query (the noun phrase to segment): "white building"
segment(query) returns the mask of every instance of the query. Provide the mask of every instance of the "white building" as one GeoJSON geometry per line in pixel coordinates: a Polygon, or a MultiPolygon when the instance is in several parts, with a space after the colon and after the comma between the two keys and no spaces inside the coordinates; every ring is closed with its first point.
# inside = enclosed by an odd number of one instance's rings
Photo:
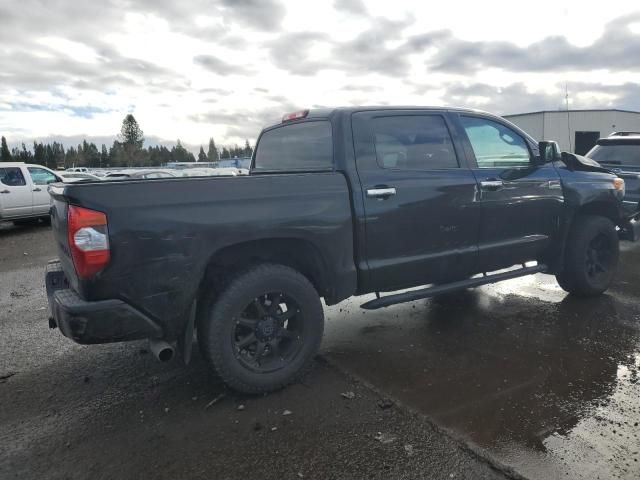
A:
{"type": "Polygon", "coordinates": [[[640,132],[640,112],[615,109],[603,109],[599,110],[571,110],[543,111],[510,115],[503,116],[538,140],[556,140],[563,151],[572,151],[578,154],[584,154],[594,146],[598,138],[605,137],[615,131],[633,131],[640,132]]]}

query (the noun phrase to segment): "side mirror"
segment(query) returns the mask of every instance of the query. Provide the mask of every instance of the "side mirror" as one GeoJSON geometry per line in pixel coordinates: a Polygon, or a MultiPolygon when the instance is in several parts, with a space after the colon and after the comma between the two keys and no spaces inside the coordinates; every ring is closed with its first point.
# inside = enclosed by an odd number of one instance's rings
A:
{"type": "Polygon", "coordinates": [[[561,159],[560,150],[557,142],[553,141],[540,141],[538,144],[539,156],[537,160],[539,164],[543,164],[552,162],[561,159]]]}

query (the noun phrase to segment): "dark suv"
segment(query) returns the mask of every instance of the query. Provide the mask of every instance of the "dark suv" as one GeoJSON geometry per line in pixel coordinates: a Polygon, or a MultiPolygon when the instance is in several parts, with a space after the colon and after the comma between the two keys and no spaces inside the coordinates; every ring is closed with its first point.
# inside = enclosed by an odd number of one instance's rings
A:
{"type": "Polygon", "coordinates": [[[585,155],[598,162],[605,167],[610,169],[626,181],[626,194],[623,203],[625,211],[630,214],[634,214],[640,212],[640,132],[625,131],[612,133],[609,137],[599,139],[594,147],[585,155]]]}

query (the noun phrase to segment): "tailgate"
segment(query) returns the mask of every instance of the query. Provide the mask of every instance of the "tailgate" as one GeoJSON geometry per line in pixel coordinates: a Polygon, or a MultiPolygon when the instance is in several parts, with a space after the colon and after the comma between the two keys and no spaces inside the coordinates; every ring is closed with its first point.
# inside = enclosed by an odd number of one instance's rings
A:
{"type": "Polygon", "coordinates": [[[78,279],[74,267],[69,247],[67,233],[67,221],[68,201],[64,194],[65,187],[61,184],[49,185],[49,192],[52,198],[51,211],[51,222],[54,240],[55,241],[60,263],[63,271],[67,279],[74,290],[78,291],[78,279]]]}

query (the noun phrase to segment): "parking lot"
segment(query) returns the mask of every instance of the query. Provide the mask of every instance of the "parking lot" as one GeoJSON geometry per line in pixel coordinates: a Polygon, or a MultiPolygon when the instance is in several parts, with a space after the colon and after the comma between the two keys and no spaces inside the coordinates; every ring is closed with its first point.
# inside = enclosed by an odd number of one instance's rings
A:
{"type": "Polygon", "coordinates": [[[637,379],[640,366],[639,246],[625,247],[616,284],[606,295],[588,301],[567,297],[550,277],[527,277],[436,300],[415,302],[366,313],[358,308],[363,299],[356,298],[327,310],[327,324],[321,357],[304,383],[265,397],[235,395],[209,374],[199,354],[189,367],[156,363],[143,342],[83,347],[48,329],[42,271],[47,260],[56,255],[48,226],[15,227],[2,225],[0,233],[0,478],[13,478],[355,478],[638,478],[640,471],[640,386],[637,379]]]}

